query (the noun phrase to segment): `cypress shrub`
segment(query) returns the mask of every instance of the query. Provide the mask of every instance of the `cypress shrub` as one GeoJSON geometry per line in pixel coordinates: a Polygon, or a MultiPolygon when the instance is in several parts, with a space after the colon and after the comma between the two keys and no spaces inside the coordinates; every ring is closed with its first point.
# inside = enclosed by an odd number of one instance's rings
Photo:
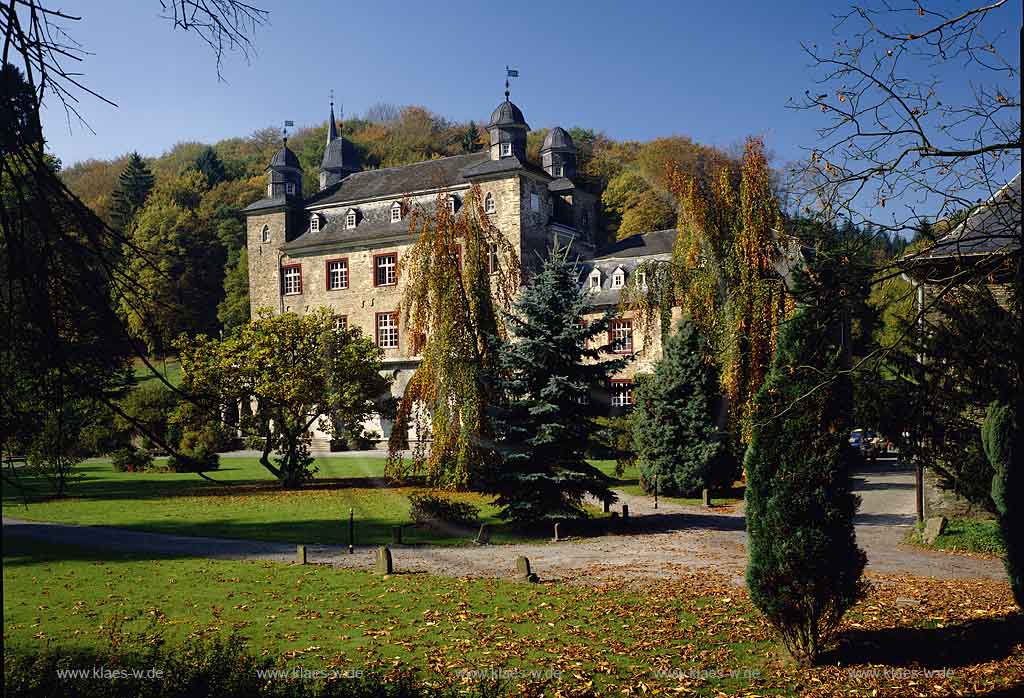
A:
{"type": "Polygon", "coordinates": [[[1013,406],[994,401],[989,407],[982,428],[982,437],[985,451],[994,471],[991,488],[991,495],[997,511],[1000,531],[1006,551],[1004,562],[1015,599],[1019,607],[1024,609],[1024,515],[1022,511],[1022,495],[1024,491],[1024,477],[1019,463],[1020,453],[1019,435],[1013,406]]]}
{"type": "Polygon", "coordinates": [[[857,548],[853,520],[860,500],[852,491],[850,473],[859,458],[847,441],[853,404],[852,382],[845,372],[848,334],[843,314],[831,303],[850,300],[849,285],[842,282],[849,259],[820,252],[811,271],[797,274],[797,311],[783,323],[771,369],[755,400],[752,437],[745,459],[748,554],[747,582],[752,600],[782,637],[785,647],[800,665],[812,665],[836,629],[844,613],[863,595],[865,588],[861,578],[867,557],[857,548]]]}

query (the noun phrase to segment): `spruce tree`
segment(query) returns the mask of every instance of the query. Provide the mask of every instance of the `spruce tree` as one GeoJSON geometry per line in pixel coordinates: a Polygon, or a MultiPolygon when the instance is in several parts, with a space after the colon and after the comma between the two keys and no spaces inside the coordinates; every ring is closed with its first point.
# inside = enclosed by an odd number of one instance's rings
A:
{"type": "Polygon", "coordinates": [[[197,157],[194,162],[194,168],[198,171],[205,177],[208,187],[212,187],[227,179],[224,165],[214,149],[208,145],[197,157]]]}
{"type": "Polygon", "coordinates": [[[650,490],[656,485],[660,493],[678,496],[694,496],[704,487],[713,488],[730,484],[734,474],[730,459],[715,423],[716,413],[720,406],[717,371],[711,361],[711,347],[687,318],[665,342],[662,359],[656,363],[653,375],[640,382],[635,390],[636,402],[632,420],[634,443],[644,488],[650,490]]]}
{"type": "Polygon", "coordinates": [[[579,269],[568,257],[569,249],[552,249],[541,269],[519,296],[508,319],[511,337],[499,347],[496,389],[503,398],[491,415],[500,465],[485,484],[485,490],[497,495],[495,503],[502,508],[500,516],[521,523],[534,523],[546,519],[584,516],[583,503],[587,495],[603,500],[614,501],[607,477],[585,460],[587,446],[598,427],[594,420],[602,407],[589,396],[606,385],[610,375],[624,367],[628,359],[600,360],[607,346],[597,346],[597,339],[606,337],[610,314],[585,324],[582,315],[589,310],[588,300],[579,283],[579,269]]]}
{"type": "Polygon", "coordinates": [[[464,153],[470,153],[475,152],[480,149],[479,141],[480,137],[480,133],[474,121],[471,121],[469,125],[463,134],[462,141],[462,149],[464,153]]]}
{"type": "Polygon", "coordinates": [[[112,222],[117,229],[123,231],[130,225],[136,214],[144,205],[154,185],[154,176],[138,152],[132,152],[124,169],[119,176],[118,183],[112,194],[113,203],[111,213],[112,222]]]}
{"type": "Polygon", "coordinates": [[[992,497],[997,511],[1000,531],[1006,551],[1004,562],[1014,597],[1019,607],[1024,610],[1024,473],[1020,461],[1021,453],[1020,434],[1016,420],[1020,405],[1014,406],[994,401],[989,407],[982,428],[982,435],[985,451],[994,471],[991,488],[992,497]]]}
{"type": "Polygon", "coordinates": [[[846,253],[821,245],[809,269],[797,273],[796,290],[797,310],[782,325],[772,367],[754,402],[752,439],[745,458],[748,555],[747,582],[752,600],[778,632],[790,653],[802,665],[812,664],[846,612],[863,594],[861,576],[867,558],[857,546],[853,521],[860,499],[853,494],[850,474],[859,456],[848,443],[854,391],[848,372],[849,308],[864,292],[864,285],[846,253]]]}

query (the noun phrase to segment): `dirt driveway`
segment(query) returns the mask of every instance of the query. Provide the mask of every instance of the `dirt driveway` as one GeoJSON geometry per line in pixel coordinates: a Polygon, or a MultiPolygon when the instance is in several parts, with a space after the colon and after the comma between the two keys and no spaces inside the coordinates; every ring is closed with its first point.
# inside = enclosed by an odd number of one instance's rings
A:
{"type": "MultiPolygon", "coordinates": [[[[746,560],[746,537],[742,506],[705,509],[661,502],[655,511],[652,498],[621,495],[621,502],[630,505],[630,526],[619,534],[581,539],[571,537],[563,542],[492,546],[442,547],[392,546],[396,570],[456,576],[512,577],[517,556],[526,555],[541,578],[580,581],[617,577],[666,578],[685,570],[708,568],[730,575],[740,585],[746,560]]],[[[858,543],[868,554],[868,572],[883,574],[906,574],[944,578],[1005,578],[1002,562],[920,549],[901,542],[914,521],[914,472],[892,460],[883,460],[855,475],[855,488],[863,500],[856,522],[858,543]]],[[[289,544],[178,536],[104,527],[87,527],[3,519],[5,532],[37,539],[126,552],[140,552],[227,559],[265,559],[285,561],[294,558],[295,546],[289,544]]],[[[309,546],[309,560],[349,568],[372,568],[374,548],[360,546],[352,555],[339,546],[309,546]]]]}

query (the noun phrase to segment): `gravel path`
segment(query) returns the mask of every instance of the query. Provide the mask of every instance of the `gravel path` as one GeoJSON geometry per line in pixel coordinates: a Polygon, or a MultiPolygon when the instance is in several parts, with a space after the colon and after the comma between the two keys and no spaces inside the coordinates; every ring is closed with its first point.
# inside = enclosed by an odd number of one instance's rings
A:
{"type": "MultiPolygon", "coordinates": [[[[620,502],[630,505],[630,527],[620,534],[580,539],[570,538],[562,542],[491,546],[443,547],[392,546],[396,570],[456,576],[513,577],[516,556],[526,555],[541,578],[580,581],[622,577],[667,578],[684,571],[707,568],[729,575],[740,585],[747,555],[742,505],[710,509],[661,502],[655,511],[652,498],[620,494],[620,502]]],[[[868,552],[868,571],[880,574],[906,574],[947,578],[1005,578],[1001,561],[923,550],[901,542],[914,521],[914,492],[913,471],[886,460],[855,475],[855,486],[863,501],[856,521],[858,543],[868,552]]],[[[153,553],[225,559],[259,559],[285,561],[295,558],[295,545],[289,544],[169,535],[105,527],[90,527],[3,518],[5,532],[36,539],[125,552],[153,553]]],[[[349,568],[372,568],[374,547],[360,545],[352,555],[340,546],[307,546],[309,561],[349,568]]]]}

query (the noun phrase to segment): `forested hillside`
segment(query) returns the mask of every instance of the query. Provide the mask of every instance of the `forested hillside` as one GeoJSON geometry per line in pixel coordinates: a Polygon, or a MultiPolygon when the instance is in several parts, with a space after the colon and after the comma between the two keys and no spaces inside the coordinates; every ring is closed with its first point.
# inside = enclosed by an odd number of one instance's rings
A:
{"type": "MultiPolygon", "coordinates": [[[[726,153],[701,145],[684,136],[670,136],[646,142],[616,141],[585,127],[569,129],[579,151],[579,170],[585,177],[584,185],[598,193],[605,192],[603,199],[604,221],[608,238],[674,226],[675,208],[667,186],[666,164],[673,162],[691,173],[703,172],[711,163],[729,158],[726,153]]],[[[344,120],[343,131],[360,152],[364,169],[399,166],[428,159],[453,155],[484,147],[488,137],[482,125],[453,122],[424,108],[382,104],[371,108],[365,116],[344,120]]],[[[239,180],[261,175],[271,156],[280,145],[280,131],[270,126],[247,136],[233,137],[211,145],[222,163],[226,180],[239,180]]],[[[67,167],[62,174],[69,187],[106,220],[111,221],[112,195],[128,158],[127,154],[111,160],[90,160],[67,167]]],[[[305,191],[316,191],[318,170],[325,142],[327,122],[315,127],[299,129],[289,137],[289,144],[301,160],[306,172],[305,191]]],[[[208,144],[182,141],[162,156],[145,159],[159,184],[174,178],[191,167],[208,144]]],[[[548,129],[540,129],[529,133],[528,145],[530,158],[539,161],[539,150],[548,129]]],[[[133,150],[133,144],[125,144],[126,150],[133,150]]]]}

